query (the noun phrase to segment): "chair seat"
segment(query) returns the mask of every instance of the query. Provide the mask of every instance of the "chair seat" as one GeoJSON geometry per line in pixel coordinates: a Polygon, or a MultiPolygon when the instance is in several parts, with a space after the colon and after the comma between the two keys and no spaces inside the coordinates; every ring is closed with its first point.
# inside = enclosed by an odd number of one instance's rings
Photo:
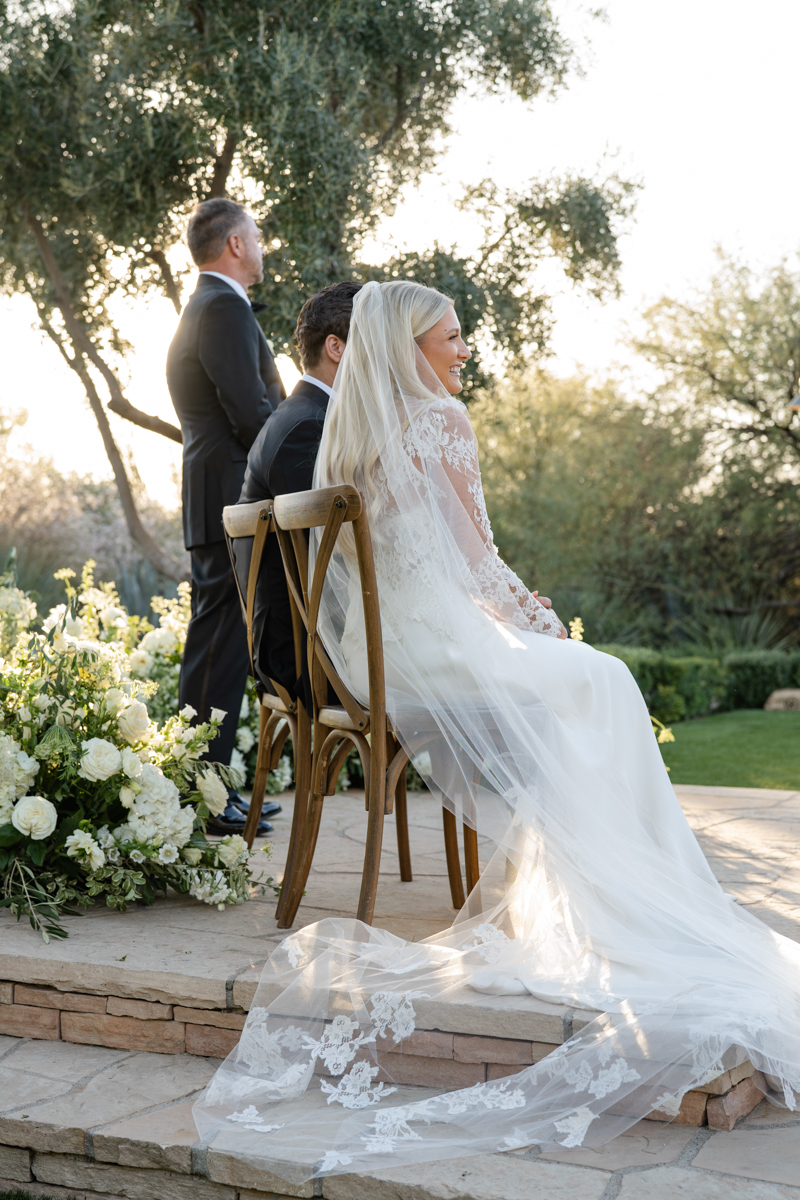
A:
{"type": "Polygon", "coordinates": [[[328,706],[320,709],[318,715],[319,722],[329,728],[338,728],[360,732],[362,728],[352,719],[343,706],[328,706]]]}
{"type": "Polygon", "coordinates": [[[292,713],[296,712],[296,703],[289,707],[277,696],[264,691],[261,695],[261,705],[264,707],[280,713],[292,713]]]}

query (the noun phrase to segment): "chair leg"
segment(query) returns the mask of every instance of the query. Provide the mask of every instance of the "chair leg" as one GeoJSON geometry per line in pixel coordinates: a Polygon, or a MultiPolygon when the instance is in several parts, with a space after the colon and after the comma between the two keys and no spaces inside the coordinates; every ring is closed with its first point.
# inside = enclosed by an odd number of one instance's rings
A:
{"type": "Polygon", "coordinates": [[[367,924],[372,925],[378,882],[387,796],[386,772],[387,768],[385,747],[388,739],[383,735],[383,753],[381,753],[381,737],[375,735],[370,752],[370,778],[368,796],[368,808],[364,866],[357,914],[357,918],[367,924]]]}
{"type": "Polygon", "coordinates": [[[465,898],[462,879],[456,820],[454,814],[447,809],[443,807],[442,812],[446,858],[452,902],[455,909],[459,910],[464,906],[465,898]]]}
{"type": "Polygon", "coordinates": [[[280,920],[291,885],[292,875],[301,852],[307,816],[310,785],[311,764],[310,719],[303,707],[298,705],[297,717],[293,734],[294,767],[295,779],[295,798],[289,845],[284,871],[283,883],[276,907],[276,918],[280,920]]]}
{"type": "Polygon", "coordinates": [[[278,927],[282,929],[290,928],[294,922],[307,882],[316,846],[323,806],[324,796],[320,794],[313,794],[310,799],[304,830],[303,843],[293,866],[288,887],[288,893],[278,920],[278,927]]]}
{"type": "MultiPolygon", "coordinates": [[[[401,882],[413,882],[408,825],[407,790],[406,785],[406,772],[404,768],[399,775],[395,789],[394,802],[396,821],[396,829],[401,882]]],[[[392,755],[397,752],[402,752],[392,736],[387,741],[387,751],[392,755]]]]}
{"type": "Polygon", "coordinates": [[[250,807],[245,823],[243,835],[248,847],[252,847],[260,818],[269,770],[269,762],[273,730],[272,713],[261,705],[260,712],[260,722],[256,769],[251,797],[250,807]]]}
{"type": "Polygon", "coordinates": [[[480,871],[478,855],[478,847],[477,832],[465,822],[463,826],[465,867],[466,871],[467,892],[471,893],[477,884],[479,879],[480,871]]]}

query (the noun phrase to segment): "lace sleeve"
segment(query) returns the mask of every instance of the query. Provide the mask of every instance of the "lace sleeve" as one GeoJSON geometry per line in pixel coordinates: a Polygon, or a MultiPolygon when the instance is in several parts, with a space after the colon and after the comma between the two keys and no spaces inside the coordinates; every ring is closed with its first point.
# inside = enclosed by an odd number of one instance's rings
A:
{"type": "Polygon", "coordinates": [[[418,465],[435,462],[441,466],[452,488],[480,538],[483,552],[469,566],[485,603],[502,617],[518,627],[558,637],[561,631],[561,624],[554,611],[544,607],[500,557],[494,543],[481,482],[477,441],[464,405],[455,400],[431,406],[416,418],[404,437],[405,447],[418,465]]]}

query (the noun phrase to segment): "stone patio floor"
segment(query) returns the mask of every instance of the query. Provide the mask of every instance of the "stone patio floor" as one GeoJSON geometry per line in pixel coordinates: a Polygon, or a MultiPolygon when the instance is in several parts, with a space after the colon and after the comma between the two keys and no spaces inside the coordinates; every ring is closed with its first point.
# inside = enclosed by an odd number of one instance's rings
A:
{"type": "MultiPolygon", "coordinates": [[[[0,1054],[0,1188],[22,1185],[33,1152],[37,1183],[23,1184],[35,1194],[129,1197],[134,1200],[214,1197],[223,1200],[254,1200],[269,1190],[265,1183],[234,1178],[229,1159],[197,1164],[189,1102],[214,1071],[214,1060],[186,1055],[150,1054],[2,1036],[0,1054]],[[197,1174],[181,1178],[189,1189],[155,1186],[159,1178],[177,1179],[192,1168],[197,1174]],[[29,1140],[19,1141],[20,1122],[31,1122],[29,1140]]],[[[730,1133],[646,1121],[597,1151],[517,1152],[464,1159],[366,1176],[337,1176],[292,1193],[340,1200],[638,1200],[800,1200],[800,1117],[763,1102],[730,1133]]],[[[155,1000],[173,987],[211,1008],[235,986],[251,998],[262,962],[283,934],[276,929],[270,890],[249,904],[222,913],[178,897],[122,915],[100,910],[69,920],[70,940],[45,947],[30,929],[3,916],[0,976],[46,984],[82,972],[87,990],[119,989],[126,976],[133,995],[151,988],[155,1000]]],[[[719,880],[742,904],[784,935],[800,941],[800,792],[677,787],[678,796],[719,880]]],[[[389,817],[375,922],[409,938],[421,938],[451,920],[438,806],[426,795],[410,796],[414,884],[400,884],[392,825],[389,817]]],[[[297,924],[354,911],[359,882],[365,818],[362,797],[352,791],[327,801],[318,857],[297,924]]],[[[276,822],[270,870],[280,872],[289,829],[290,807],[288,802],[276,822]]],[[[283,1183],[275,1179],[272,1194],[286,1195],[283,1183]]]]}

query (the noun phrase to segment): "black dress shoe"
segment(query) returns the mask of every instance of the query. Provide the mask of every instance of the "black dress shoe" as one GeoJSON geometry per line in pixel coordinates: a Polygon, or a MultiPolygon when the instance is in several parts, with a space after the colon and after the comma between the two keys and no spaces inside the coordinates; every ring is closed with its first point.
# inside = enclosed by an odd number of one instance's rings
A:
{"type": "MultiPolygon", "coordinates": [[[[217,816],[212,816],[207,823],[207,832],[224,835],[243,833],[245,822],[243,814],[230,802],[222,813],[217,816]]],[[[260,820],[255,836],[261,837],[273,831],[273,826],[266,821],[260,820]]]]}
{"type": "MultiPolygon", "coordinates": [[[[243,797],[236,791],[231,790],[229,793],[229,803],[233,805],[242,813],[246,815],[250,809],[250,800],[243,797]]],[[[265,800],[262,807],[261,814],[262,819],[264,819],[275,816],[282,812],[282,807],[276,802],[265,800]]]]}

